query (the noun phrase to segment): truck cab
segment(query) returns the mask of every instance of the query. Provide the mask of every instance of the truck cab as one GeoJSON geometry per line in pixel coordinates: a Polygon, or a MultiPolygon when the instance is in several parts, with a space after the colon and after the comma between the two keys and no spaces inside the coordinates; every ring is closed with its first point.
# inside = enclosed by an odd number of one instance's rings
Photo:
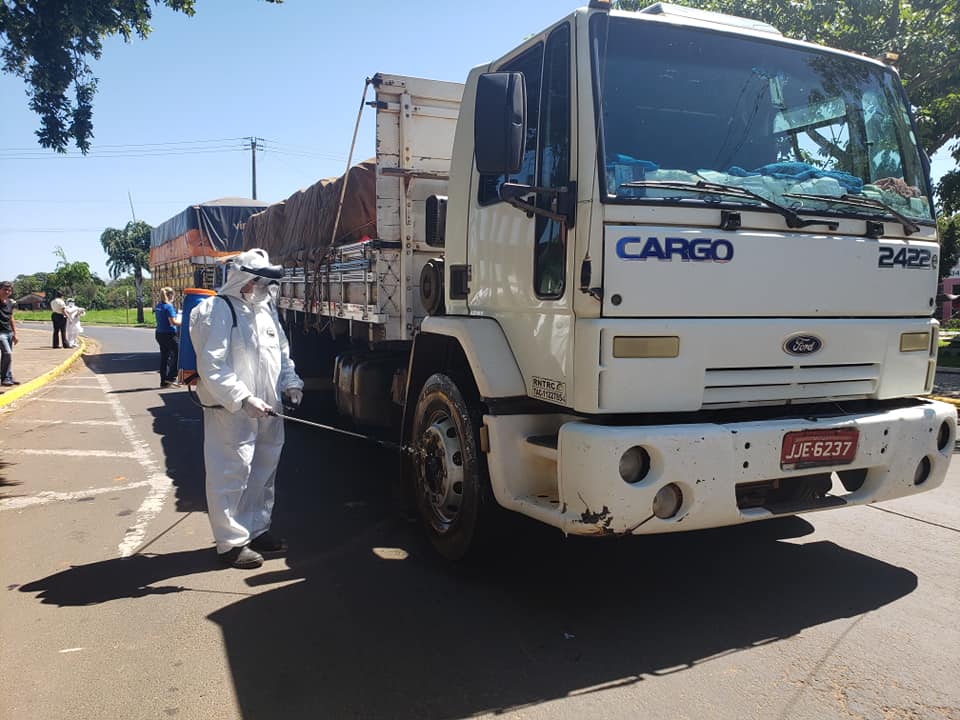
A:
{"type": "Polygon", "coordinates": [[[618,12],[597,1],[563,19],[495,62],[473,69],[464,86],[445,199],[443,310],[423,319],[411,351],[405,396],[404,441],[421,449],[407,467],[425,523],[440,551],[457,558],[478,538],[487,506],[497,504],[576,534],[637,534],[713,527],[893,498],[936,487],[943,481],[957,432],[953,407],[919,397],[932,390],[939,327],[933,318],[939,251],[926,159],[917,143],[914,123],[896,71],[882,62],[785,38],[770,25],[660,3],[637,13],[618,12]]]}

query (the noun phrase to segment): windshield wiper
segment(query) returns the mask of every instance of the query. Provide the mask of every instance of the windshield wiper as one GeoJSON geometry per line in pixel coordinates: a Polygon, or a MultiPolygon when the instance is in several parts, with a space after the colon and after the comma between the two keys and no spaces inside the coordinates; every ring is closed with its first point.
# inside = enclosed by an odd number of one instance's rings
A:
{"type": "MultiPolygon", "coordinates": [[[[845,194],[839,197],[813,194],[791,193],[784,193],[785,197],[804,199],[814,199],[833,204],[845,204],[865,208],[884,210],[902,224],[904,233],[908,236],[919,231],[920,227],[917,223],[904,215],[888,204],[876,199],[845,194]]],[[[881,217],[879,214],[873,217],[881,217]]]]}
{"type": "MultiPolygon", "coordinates": [[[[656,181],[638,180],[621,184],[618,189],[624,187],[649,188],[669,190],[679,190],[732,197],[751,198],[776,211],[784,217],[789,228],[801,228],[816,225],[823,225],[832,230],[836,230],[839,226],[837,222],[824,220],[803,220],[796,211],[790,208],[744,188],[737,186],[701,181],[695,183],[680,181],[656,181]]],[[[726,219],[720,226],[724,229],[737,229],[732,226],[726,226],[726,219]]]]}

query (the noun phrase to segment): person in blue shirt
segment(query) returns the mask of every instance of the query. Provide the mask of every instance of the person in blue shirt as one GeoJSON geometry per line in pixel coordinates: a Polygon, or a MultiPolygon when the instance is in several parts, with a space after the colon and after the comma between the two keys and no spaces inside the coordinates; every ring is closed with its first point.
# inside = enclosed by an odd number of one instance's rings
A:
{"type": "Polygon", "coordinates": [[[177,329],[180,323],[176,310],[172,303],[175,295],[174,290],[170,287],[163,287],[160,291],[161,298],[154,310],[156,321],[155,337],[160,349],[160,387],[164,388],[177,386],[178,348],[178,340],[177,329]]]}

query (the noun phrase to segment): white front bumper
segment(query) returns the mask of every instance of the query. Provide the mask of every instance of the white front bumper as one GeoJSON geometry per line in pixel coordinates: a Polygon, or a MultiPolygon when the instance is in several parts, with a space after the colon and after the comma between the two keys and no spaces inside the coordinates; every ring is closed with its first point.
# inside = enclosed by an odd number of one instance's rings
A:
{"type": "Polygon", "coordinates": [[[847,505],[871,503],[922,492],[939,486],[945,478],[956,436],[957,411],[952,405],[930,401],[916,406],[879,412],[821,419],[800,419],[651,426],[608,426],[576,421],[561,425],[558,442],[559,524],[570,534],[651,534],[731,525],[773,516],[766,508],[738,508],[736,485],[782,478],[857,469],[868,469],[862,487],[848,494],[835,479],[832,494],[840,494],[847,505]],[[851,464],[782,471],[779,461],[784,434],[791,431],[853,427],[860,429],[858,452],[851,464]],[[619,476],[619,461],[624,452],[636,444],[646,449],[651,459],[649,474],[640,482],[630,485],[619,476]],[[667,483],[676,483],[684,494],[680,512],[668,520],[652,516],[653,496],[667,483]],[[930,473],[921,485],[913,484],[917,467],[925,456],[930,461],[930,473]],[[950,432],[945,444],[940,429],[946,422],[950,432]],[[938,449],[938,435],[944,447],[938,449]]]}

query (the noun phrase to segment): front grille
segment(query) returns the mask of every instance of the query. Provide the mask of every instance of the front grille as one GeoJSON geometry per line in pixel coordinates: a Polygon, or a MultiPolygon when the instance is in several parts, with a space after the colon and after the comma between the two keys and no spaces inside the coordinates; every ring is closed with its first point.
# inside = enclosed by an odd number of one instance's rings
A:
{"type": "Polygon", "coordinates": [[[874,363],[810,365],[724,368],[710,368],[706,369],[703,402],[703,407],[744,403],[776,403],[788,401],[813,401],[821,399],[847,399],[869,397],[875,393],[879,380],[879,365],[874,363]]]}

